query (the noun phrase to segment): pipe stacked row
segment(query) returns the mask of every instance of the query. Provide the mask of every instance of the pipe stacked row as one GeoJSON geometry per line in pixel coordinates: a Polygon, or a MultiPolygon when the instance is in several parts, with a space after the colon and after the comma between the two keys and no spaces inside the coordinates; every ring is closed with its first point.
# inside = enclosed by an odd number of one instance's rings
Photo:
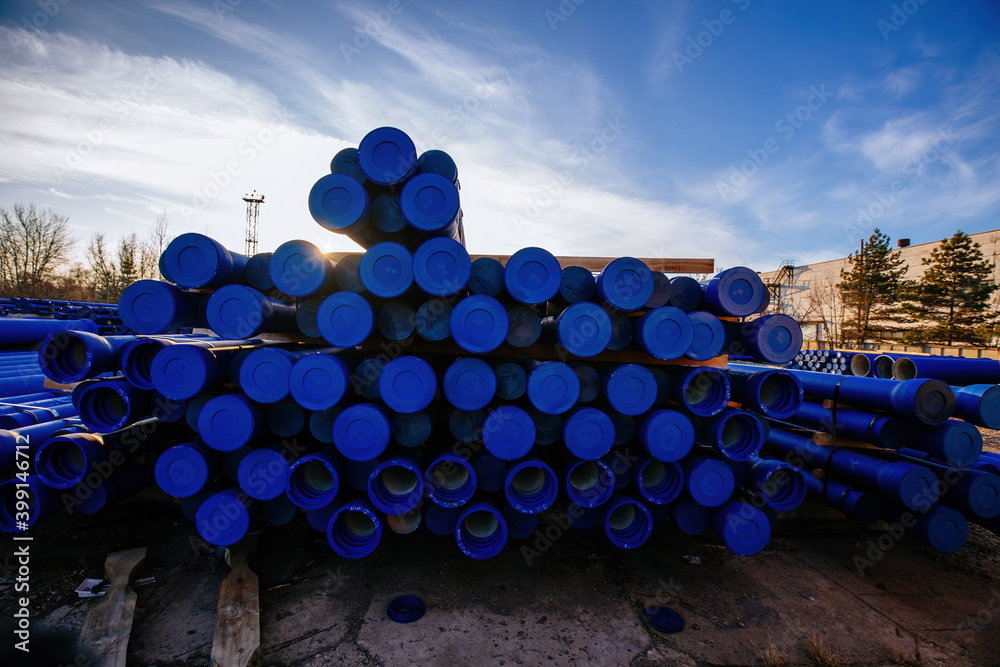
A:
{"type": "MultiPolygon", "coordinates": [[[[33,318],[50,318],[54,320],[90,320],[98,326],[97,332],[107,335],[126,331],[115,304],[108,304],[19,297],[0,298],[0,316],[27,315],[33,318]]],[[[25,343],[9,343],[10,345],[39,343],[41,338],[25,343]]]]}
{"type": "Polygon", "coordinates": [[[805,370],[838,375],[852,375],[851,364],[854,353],[834,350],[801,350],[792,360],[786,364],[786,368],[794,370],[805,370]]]}
{"type": "MultiPolygon", "coordinates": [[[[978,523],[997,533],[1000,527],[1000,456],[983,450],[983,436],[977,427],[1000,428],[1000,385],[951,386],[936,378],[915,378],[897,381],[863,377],[838,377],[816,372],[785,370],[801,383],[804,399],[790,416],[769,415],[771,428],[762,455],[788,463],[805,471],[810,495],[853,518],[867,523],[880,519],[893,523],[900,522],[918,538],[938,551],[949,553],[960,549],[968,534],[968,521],[978,523]]],[[[760,366],[729,365],[730,377],[750,378],[761,374],[760,366]]]]}
{"type": "Polygon", "coordinates": [[[863,376],[869,376],[882,379],[905,380],[917,378],[936,378],[955,386],[963,386],[987,384],[992,385],[1000,383],[1000,360],[954,356],[916,355],[901,353],[857,353],[851,361],[852,374],[863,376]]]}

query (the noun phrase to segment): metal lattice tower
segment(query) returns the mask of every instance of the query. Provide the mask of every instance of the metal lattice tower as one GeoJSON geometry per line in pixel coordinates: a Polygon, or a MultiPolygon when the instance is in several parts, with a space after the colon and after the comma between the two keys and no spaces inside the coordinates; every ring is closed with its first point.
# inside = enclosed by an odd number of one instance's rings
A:
{"type": "Polygon", "coordinates": [[[258,235],[257,231],[258,227],[259,205],[264,203],[264,195],[257,193],[255,189],[251,194],[248,194],[243,197],[243,201],[247,202],[246,229],[246,237],[245,254],[249,257],[257,253],[258,235]]]}

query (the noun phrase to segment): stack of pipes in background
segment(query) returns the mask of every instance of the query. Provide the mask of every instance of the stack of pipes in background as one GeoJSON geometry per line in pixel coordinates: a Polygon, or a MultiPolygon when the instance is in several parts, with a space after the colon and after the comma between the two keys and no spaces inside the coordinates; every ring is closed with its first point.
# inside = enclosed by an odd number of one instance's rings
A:
{"type": "Polygon", "coordinates": [[[784,368],[795,370],[806,370],[837,375],[851,375],[851,360],[855,353],[832,350],[801,350],[784,368]]]}
{"type": "MultiPolygon", "coordinates": [[[[333,158],[332,169],[310,192],[310,210],[320,226],[351,237],[368,250],[334,260],[307,241],[288,241],[272,252],[245,258],[198,234],[175,238],[161,257],[161,273],[172,282],[139,281],[128,288],[118,304],[124,323],[139,336],[99,336],[87,331],[53,333],[38,351],[45,373],[56,382],[79,382],[73,398],[88,433],[61,434],[38,445],[34,458],[32,522],[63,505],[88,512],[153,483],[178,499],[206,542],[228,546],[242,537],[256,519],[280,525],[302,510],[340,556],[356,558],[372,553],[384,531],[407,533],[423,528],[450,538],[471,558],[489,558],[510,540],[531,538],[543,513],[580,528],[598,525],[619,548],[636,548],[666,518],[688,534],[713,529],[736,554],[751,555],[766,546],[776,514],[794,509],[808,493],[858,520],[897,519],[900,512],[921,510],[918,535],[943,552],[961,547],[966,514],[987,520],[994,507],[970,497],[997,480],[962,422],[997,409],[992,395],[960,392],[937,380],[885,381],[736,365],[720,368],[726,352],[781,366],[801,350],[801,328],[784,314],[750,318],[767,308],[767,291],[755,273],[737,266],[701,284],[687,277],[668,279],[633,258],[614,259],[596,278],[583,267],[563,267],[543,248],[522,248],[504,264],[466,253],[455,163],[441,150],[419,154],[401,131],[381,127],[333,158]],[[814,431],[830,431],[859,443],[893,431],[885,422],[909,427],[905,451],[816,448],[814,431]],[[966,491],[941,492],[940,478],[961,469],[966,491]],[[847,430],[843,424],[865,422],[840,404],[863,405],[872,415],[865,429],[847,430]],[[839,406],[833,415],[806,413],[826,399],[839,406]],[[183,328],[211,329],[198,337],[169,335],[183,328]]],[[[0,488],[0,529],[14,529],[6,485],[0,488]]]]}
{"type": "MultiPolygon", "coordinates": [[[[119,315],[117,304],[110,304],[18,297],[0,297],[0,318],[7,316],[21,316],[26,315],[32,318],[51,318],[55,320],[78,320],[89,319],[99,326],[97,331],[104,336],[128,332],[119,315]]],[[[0,339],[6,343],[6,339],[0,339]]]]}

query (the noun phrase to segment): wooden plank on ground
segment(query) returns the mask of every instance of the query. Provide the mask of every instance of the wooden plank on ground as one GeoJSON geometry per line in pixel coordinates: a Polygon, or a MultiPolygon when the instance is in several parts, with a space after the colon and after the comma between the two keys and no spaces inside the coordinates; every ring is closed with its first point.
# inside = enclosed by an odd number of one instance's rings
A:
{"type": "Polygon", "coordinates": [[[243,667],[257,663],[260,643],[260,622],[258,576],[249,568],[249,563],[256,551],[256,536],[250,535],[227,550],[227,561],[231,568],[229,575],[224,579],[220,587],[216,624],[212,650],[212,664],[222,667],[243,667]]]}
{"type": "MultiPolygon", "coordinates": [[[[652,270],[670,273],[701,273],[710,274],[714,273],[714,259],[708,258],[639,258],[652,270]]],[[[578,265],[593,271],[600,271],[616,257],[572,256],[556,256],[562,267],[578,265]]],[[[470,255],[473,261],[481,257],[492,257],[505,266],[511,255],[478,255],[470,255]]],[[[347,255],[361,253],[337,252],[326,253],[328,258],[338,261],[347,255]]]]}
{"type": "Polygon", "coordinates": [[[137,548],[109,554],[105,563],[105,573],[111,587],[88,612],[80,637],[81,644],[90,649],[99,657],[98,664],[104,667],[124,667],[137,597],[130,585],[144,564],[147,548],[137,548]]]}

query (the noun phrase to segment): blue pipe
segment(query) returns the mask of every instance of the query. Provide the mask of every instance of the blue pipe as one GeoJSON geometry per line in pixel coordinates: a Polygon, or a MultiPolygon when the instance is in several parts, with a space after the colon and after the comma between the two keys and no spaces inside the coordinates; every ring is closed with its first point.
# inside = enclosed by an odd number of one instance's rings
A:
{"type": "Polygon", "coordinates": [[[270,277],[276,289],[287,296],[304,298],[329,294],[336,289],[334,276],[335,264],[315,244],[302,240],[290,240],[280,245],[273,253],[269,267],[270,277]]]}
{"type": "Polygon", "coordinates": [[[62,496],[61,500],[68,511],[76,511],[84,515],[92,515],[104,508],[137,493],[150,485],[150,481],[147,475],[143,463],[127,462],[115,469],[113,473],[95,486],[84,482],[62,496]]]}
{"type": "Polygon", "coordinates": [[[459,507],[445,507],[435,504],[429,504],[424,509],[423,522],[431,533],[442,537],[453,536],[457,527],[459,518],[463,510],[459,507]]]}
{"type": "Polygon", "coordinates": [[[46,376],[41,374],[6,378],[0,378],[0,397],[19,394],[25,392],[39,391],[44,387],[46,376]]]}
{"type": "Polygon", "coordinates": [[[391,425],[383,410],[373,403],[358,403],[342,410],[334,422],[333,435],[337,450],[347,459],[358,462],[371,460],[381,455],[387,446],[391,435],[391,425]]]}
{"type": "Polygon", "coordinates": [[[240,486],[247,495],[257,500],[272,500],[284,494],[290,472],[290,468],[284,454],[280,449],[281,445],[275,444],[249,451],[240,461],[237,472],[237,480],[240,486]]]}
{"type": "Polygon", "coordinates": [[[994,473],[971,468],[958,469],[928,460],[901,456],[901,460],[914,462],[931,469],[938,477],[941,482],[941,504],[958,507],[965,514],[985,518],[990,518],[1000,515],[1000,476],[994,473]]]}
{"type": "Polygon", "coordinates": [[[504,285],[508,294],[517,301],[526,305],[542,304],[550,300],[558,293],[561,283],[561,268],[557,259],[549,251],[535,247],[528,247],[517,251],[508,260],[504,270],[504,285]]]}
{"type": "Polygon", "coordinates": [[[873,371],[874,361],[878,355],[866,353],[855,353],[851,358],[849,364],[850,374],[859,377],[873,377],[873,371]]]}
{"type": "Polygon", "coordinates": [[[670,394],[672,399],[682,405],[693,414],[700,417],[710,417],[718,414],[726,408],[731,394],[731,388],[728,376],[719,369],[707,367],[688,368],[672,367],[664,370],[670,379],[670,394]]]}
{"type": "Polygon", "coordinates": [[[503,401],[513,401],[519,399],[527,392],[527,374],[523,366],[518,361],[506,361],[495,365],[494,370],[496,377],[496,398],[503,401]]]}
{"type": "Polygon", "coordinates": [[[558,496],[559,482],[552,468],[540,460],[532,458],[521,460],[509,467],[504,486],[504,493],[509,504],[519,512],[530,514],[539,514],[552,506],[558,496]]]}
{"type": "Polygon", "coordinates": [[[800,469],[788,463],[766,459],[755,458],[749,462],[748,481],[748,488],[758,493],[767,505],[777,511],[782,512],[792,511],[802,503],[806,495],[806,483],[800,469]]]}
{"type": "Polygon", "coordinates": [[[543,332],[543,322],[538,315],[534,307],[526,306],[522,304],[516,304],[507,309],[509,325],[508,331],[505,341],[513,347],[524,348],[534,344],[539,340],[543,332]]]}
{"type": "MultiPolygon", "coordinates": [[[[418,447],[426,442],[431,436],[433,422],[430,412],[424,410],[413,413],[395,413],[391,419],[393,440],[403,447],[418,447]]],[[[479,424],[479,429],[486,415],[477,410],[481,416],[479,424]]]]}
{"type": "Polygon", "coordinates": [[[504,486],[507,475],[507,462],[490,454],[485,454],[476,458],[473,462],[473,467],[476,474],[476,490],[486,493],[494,493],[500,491],[504,486]]]}
{"type": "Polygon", "coordinates": [[[213,288],[229,284],[238,284],[243,282],[247,257],[228,250],[215,240],[197,233],[185,233],[172,240],[164,251],[161,257],[161,270],[170,281],[182,287],[191,288],[213,288]]]}
{"type": "Polygon", "coordinates": [[[422,514],[421,509],[416,508],[405,513],[397,515],[386,515],[385,519],[387,527],[393,532],[397,534],[409,534],[414,532],[419,528],[422,523],[422,514]]]}
{"type": "Polygon", "coordinates": [[[478,560],[488,559],[500,553],[506,543],[508,535],[508,528],[502,512],[491,502],[479,501],[466,506],[460,513],[454,532],[456,542],[459,548],[465,555],[478,560]]]}
{"type": "Polygon", "coordinates": [[[361,244],[371,239],[374,231],[371,223],[372,205],[370,198],[362,182],[348,174],[342,173],[331,173],[320,178],[311,188],[308,198],[308,206],[310,214],[319,225],[330,231],[347,235],[361,244]]]}
{"type": "Polygon", "coordinates": [[[788,421],[819,431],[855,439],[889,449],[895,449],[905,446],[908,441],[910,430],[908,422],[899,417],[881,415],[843,408],[838,408],[836,412],[836,422],[834,422],[834,412],[815,403],[803,402],[788,421]]]}
{"type": "Polygon", "coordinates": [[[319,442],[326,444],[333,444],[333,425],[342,408],[337,406],[328,409],[316,410],[310,413],[308,422],[310,434],[319,442]]]}
{"type": "Polygon", "coordinates": [[[963,387],[952,387],[956,400],[956,407],[954,416],[976,425],[995,430],[1000,429],[1000,386],[993,384],[976,384],[963,387]]]}
{"type": "Polygon", "coordinates": [[[501,405],[489,413],[483,427],[483,441],[489,453],[500,460],[507,461],[513,461],[521,458],[527,454],[535,443],[536,429],[533,420],[523,409],[512,405],[501,405]]]}
{"type": "Polygon", "coordinates": [[[379,378],[388,360],[380,356],[365,358],[357,364],[350,378],[351,383],[356,393],[362,397],[371,400],[379,399],[379,378]]]}
{"type": "Polygon", "coordinates": [[[368,481],[371,473],[379,463],[377,459],[373,459],[365,461],[353,461],[349,459],[343,461],[344,476],[348,486],[356,491],[366,494],[368,481]]]}
{"type": "Polygon", "coordinates": [[[793,459],[798,459],[811,468],[824,468],[844,482],[859,484],[869,489],[878,491],[887,498],[910,509],[918,510],[925,509],[937,502],[939,494],[937,479],[927,467],[899,461],[889,462],[849,450],[819,446],[804,437],[778,429],[772,429],[768,435],[767,444],[768,451],[798,465],[793,459]]]}
{"type": "Polygon", "coordinates": [[[6,346],[33,345],[42,341],[51,334],[69,331],[80,331],[98,334],[98,325],[89,319],[77,320],[60,320],[29,317],[0,317],[0,338],[6,346]]]}
{"type": "Polygon", "coordinates": [[[729,550],[742,557],[748,557],[756,554],[763,550],[770,538],[771,526],[765,513],[756,507],[740,501],[730,501],[712,513],[712,523],[713,529],[729,550]]]}
{"type": "Polygon", "coordinates": [[[670,279],[662,272],[658,271],[652,271],[653,285],[653,294],[644,306],[648,308],[662,307],[668,304],[673,290],[670,279]]]}
{"type": "Polygon", "coordinates": [[[656,373],[639,364],[623,364],[611,368],[603,374],[602,383],[606,399],[615,410],[624,415],[635,416],[648,412],[660,398],[665,398],[669,392],[669,377],[663,373],[656,373]]]}
{"type": "Polygon", "coordinates": [[[154,467],[154,477],[159,487],[170,496],[178,498],[185,498],[193,496],[202,490],[221,468],[221,455],[201,442],[190,442],[169,447],[160,454],[154,467]]]}
{"type": "Polygon", "coordinates": [[[766,368],[751,370],[744,366],[731,366],[725,370],[731,382],[733,400],[739,402],[743,408],[761,413],[774,419],[789,419],[802,404],[804,392],[798,377],[783,370],[766,368]]]}
{"type": "Polygon", "coordinates": [[[630,257],[621,257],[613,260],[601,271],[596,280],[596,298],[618,311],[631,312],[644,308],[653,295],[653,276],[647,265],[640,260],[630,257]]]}
{"type": "Polygon", "coordinates": [[[237,339],[252,338],[263,332],[281,333],[298,331],[294,305],[276,298],[265,296],[253,288],[242,285],[227,285],[220,288],[209,297],[206,308],[206,316],[209,327],[222,338],[237,339]]]}
{"type": "Polygon", "coordinates": [[[937,551],[945,554],[957,552],[965,543],[968,537],[968,522],[956,509],[942,505],[936,505],[925,512],[914,515],[899,507],[891,506],[884,508],[882,518],[889,523],[897,523],[910,530],[910,534],[937,551]]]}
{"type": "Polygon", "coordinates": [[[616,547],[624,549],[632,549],[642,545],[648,538],[652,531],[652,518],[649,511],[643,503],[624,495],[620,495],[615,497],[605,505],[602,517],[603,528],[608,538],[616,547]]]}
{"type": "Polygon", "coordinates": [[[555,443],[563,434],[563,420],[561,416],[543,413],[532,407],[528,407],[527,411],[535,426],[535,444],[543,446],[555,443]]]}
{"type": "Polygon", "coordinates": [[[306,427],[306,412],[292,398],[286,398],[278,402],[266,405],[265,410],[267,426],[271,433],[280,438],[294,438],[306,427]]]}
{"type": "Polygon", "coordinates": [[[419,460],[408,454],[394,456],[380,462],[370,474],[367,486],[368,496],[371,503],[377,510],[392,515],[405,514],[419,505],[424,492],[424,471],[419,460]]]}
{"type": "Polygon", "coordinates": [[[89,384],[79,395],[78,407],[81,420],[93,433],[110,433],[121,429],[130,424],[150,416],[151,411],[150,398],[151,392],[135,388],[124,380],[104,380],[89,384]]]}
{"type": "Polygon", "coordinates": [[[983,451],[983,438],[981,432],[970,423],[952,419],[938,425],[912,429],[909,435],[908,447],[924,452],[939,460],[957,467],[966,467],[979,458],[983,451]]]}
{"type": "Polygon", "coordinates": [[[340,291],[327,296],[317,310],[317,326],[321,336],[331,345],[345,348],[354,347],[364,342],[371,334],[375,325],[375,315],[371,305],[363,296],[352,292],[340,291]]]}
{"type": "Polygon", "coordinates": [[[405,182],[416,173],[418,156],[412,140],[405,132],[393,127],[381,127],[370,131],[362,139],[358,147],[358,163],[365,176],[374,183],[381,185],[399,185],[405,182]]]}
{"type": "Polygon", "coordinates": [[[642,350],[654,357],[663,360],[670,360],[682,357],[692,345],[694,332],[690,317],[680,309],[670,306],[651,309],[640,318],[631,318],[633,333],[631,343],[632,347],[642,350]]]}
{"type": "Polygon", "coordinates": [[[703,305],[705,309],[717,315],[743,317],[756,313],[763,303],[767,290],[758,274],[745,267],[734,267],[721,272],[703,284],[703,305]]]}
{"type": "Polygon", "coordinates": [[[331,161],[330,172],[334,174],[346,174],[351,176],[363,184],[367,184],[368,179],[364,172],[361,168],[359,162],[359,152],[357,148],[353,147],[347,147],[337,152],[331,161]]]}
{"type": "Polygon", "coordinates": [[[871,373],[874,378],[890,380],[893,379],[892,366],[896,360],[905,356],[904,354],[896,353],[881,353],[872,360],[871,373]]]}
{"type": "Polygon", "coordinates": [[[361,280],[360,273],[360,264],[364,253],[351,253],[344,256],[338,261],[334,270],[334,279],[338,290],[351,292],[359,294],[366,292],[366,289],[361,280]]]}
{"type": "Polygon", "coordinates": [[[675,501],[669,504],[669,515],[672,522],[683,532],[690,535],[698,535],[702,533],[708,528],[710,521],[710,512],[708,508],[686,495],[682,495],[675,501]]]}
{"type": "Polygon", "coordinates": [[[443,341],[450,337],[449,323],[453,308],[452,304],[446,299],[428,299],[418,307],[415,317],[415,325],[417,334],[425,340],[435,342],[443,341]]]}
{"type": "Polygon", "coordinates": [[[913,356],[911,357],[901,357],[895,360],[892,367],[892,378],[899,380],[907,380],[917,378],[935,378],[953,385],[988,384],[997,385],[1000,381],[1000,361],[984,358],[945,357],[925,356],[913,356]]]}
{"type": "Polygon", "coordinates": [[[505,281],[504,276],[505,270],[503,265],[497,260],[491,257],[480,257],[472,262],[470,278],[468,284],[469,290],[474,294],[496,297],[504,290],[505,281]]]}
{"type": "Polygon", "coordinates": [[[531,403],[536,409],[547,414],[556,415],[564,413],[571,409],[578,401],[580,393],[580,385],[579,380],[572,368],[563,362],[555,361],[543,361],[541,362],[529,362],[531,369],[528,375],[527,390],[527,395],[531,403]]]}
{"type": "Polygon", "coordinates": [[[579,403],[589,403],[597,399],[600,394],[602,386],[602,382],[600,374],[593,365],[578,363],[573,363],[571,366],[576,374],[580,382],[581,388],[579,403]]]}
{"type": "Polygon", "coordinates": [[[483,354],[491,352],[505,342],[509,329],[509,320],[506,309],[494,298],[483,295],[472,295],[461,300],[453,309],[449,324],[451,336],[460,347],[469,352],[483,354]]]}
{"type": "Polygon", "coordinates": [[[493,369],[490,365],[481,359],[474,357],[465,357],[453,361],[448,367],[444,374],[442,384],[444,395],[448,402],[456,408],[466,411],[475,411],[483,409],[493,400],[497,390],[497,379],[493,369]]]}
{"type": "Polygon", "coordinates": [[[195,524],[200,536],[208,543],[218,546],[229,546],[236,543],[245,536],[249,529],[252,516],[253,501],[237,488],[231,488],[212,495],[201,503],[196,512],[195,524]]]}
{"type": "Polygon", "coordinates": [[[38,401],[45,401],[53,399],[60,399],[65,398],[66,394],[57,390],[52,390],[5,397],[0,402],[0,414],[5,414],[9,411],[16,409],[16,406],[28,404],[38,401]]]}
{"type": "Polygon", "coordinates": [[[229,370],[230,362],[241,352],[262,346],[256,341],[216,341],[228,345],[219,347],[211,342],[192,341],[168,346],[157,352],[151,364],[150,375],[156,390],[165,397],[174,400],[187,400],[195,398],[199,394],[213,390],[230,380],[229,370]]]}
{"type": "Polygon", "coordinates": [[[475,442],[481,439],[486,416],[485,411],[481,410],[472,411],[458,410],[452,410],[447,423],[451,434],[458,442],[469,443],[475,442]]]}
{"type": "Polygon", "coordinates": [[[262,292],[266,292],[275,288],[274,283],[270,275],[270,263],[273,253],[271,252],[262,252],[249,257],[244,268],[244,281],[251,287],[262,292]]]}
{"type": "Polygon", "coordinates": [[[379,332],[385,339],[392,341],[405,341],[413,337],[416,327],[416,313],[411,305],[405,301],[391,300],[386,302],[379,308],[376,320],[376,325],[379,332]]]}
{"type": "Polygon", "coordinates": [[[434,369],[424,359],[414,356],[402,356],[387,362],[379,377],[379,393],[386,406],[397,412],[410,413],[421,411],[428,407],[433,400],[437,391],[437,379],[434,369]]]}
{"type": "Polygon", "coordinates": [[[600,459],[590,460],[583,460],[575,458],[569,458],[563,469],[563,478],[565,491],[571,503],[583,508],[593,508],[598,507],[610,500],[615,490],[615,476],[609,465],[600,459]]]}
{"type": "Polygon", "coordinates": [[[400,194],[400,207],[404,218],[423,238],[443,237],[464,243],[459,191],[455,183],[447,178],[438,174],[428,172],[414,176],[404,185],[400,194]]]}
{"type": "Polygon", "coordinates": [[[477,488],[477,476],[474,466],[464,458],[455,454],[442,454],[433,460],[427,467],[424,486],[428,497],[434,503],[443,507],[457,508],[471,501],[477,488]]]}
{"type": "Polygon", "coordinates": [[[412,268],[415,283],[422,291],[431,296],[443,297],[457,294],[465,289],[471,275],[472,263],[468,252],[463,245],[450,238],[439,237],[429,239],[420,244],[413,255],[412,268]]]}
{"type": "Polygon", "coordinates": [[[141,337],[125,344],[121,351],[121,367],[122,373],[129,382],[137,388],[151,390],[155,388],[152,378],[152,367],[154,358],[159,351],[168,346],[196,341],[202,346],[211,347],[231,345],[235,341],[222,341],[214,337],[190,334],[171,336],[141,337]]]}
{"type": "Polygon", "coordinates": [[[121,367],[122,348],[129,342],[136,340],[136,336],[114,336],[102,337],[96,334],[82,331],[50,334],[42,344],[38,353],[39,364],[45,375],[56,382],[67,384],[94,377],[106,372],[119,371],[121,367]]]}
{"type": "Polygon", "coordinates": [[[693,447],[695,438],[695,430],[690,420],[683,414],[674,410],[660,409],[652,412],[644,418],[638,430],[638,438],[652,458],[668,463],[678,461],[686,457],[693,447]]]}
{"type": "Polygon", "coordinates": [[[747,461],[755,457],[763,445],[766,434],[765,427],[754,414],[740,410],[727,408],[715,416],[702,420],[701,436],[717,451],[730,460],[740,462],[747,461]]]}
{"type": "Polygon", "coordinates": [[[693,360],[702,361],[711,359],[721,354],[726,344],[726,333],[723,324],[716,315],[705,311],[695,311],[688,314],[692,327],[692,341],[684,356],[693,360]]]}
{"type": "Polygon", "coordinates": [[[851,519],[867,524],[873,523],[879,519],[883,510],[883,501],[877,493],[856,489],[828,476],[825,480],[818,479],[811,474],[802,474],[801,478],[806,486],[806,492],[809,497],[824,503],[851,519]]]}
{"type": "Polygon", "coordinates": [[[0,483],[0,531],[7,533],[20,533],[32,527],[40,520],[53,513],[59,505],[58,494],[44,483],[40,476],[32,473],[23,478],[14,478],[0,483]],[[22,509],[23,503],[27,503],[27,509],[22,509]]]}
{"type": "Polygon", "coordinates": [[[554,300],[562,305],[566,305],[593,300],[596,289],[595,277],[591,271],[581,266],[569,266],[562,269],[560,277],[560,287],[554,300]]]}
{"type": "Polygon", "coordinates": [[[679,497],[684,487],[684,469],[678,462],[664,462],[648,457],[643,457],[633,464],[632,469],[633,482],[642,497],[647,501],[655,505],[664,505],[672,502],[679,497]]]}
{"type": "Polygon", "coordinates": [[[269,525],[274,526],[286,525],[292,521],[296,515],[297,509],[288,499],[286,495],[281,495],[273,499],[259,502],[257,507],[260,516],[263,521],[269,525]]]}
{"type": "Polygon", "coordinates": [[[547,317],[542,323],[543,341],[552,344],[558,343],[570,354],[580,357],[592,357],[598,355],[605,350],[611,341],[612,333],[612,321],[607,312],[596,303],[581,301],[570,305],[557,316],[547,317]]]}
{"type": "MultiPolygon", "coordinates": [[[[259,403],[272,404],[287,398],[291,392],[293,370],[297,362],[309,356],[322,354],[331,356],[337,353],[339,348],[322,348],[289,350],[277,347],[266,347],[252,350],[241,361],[238,373],[239,385],[249,398],[259,403]]],[[[325,360],[318,363],[321,369],[337,363],[327,364],[325,360]]],[[[325,381],[332,379],[324,376],[325,381]]]]}
{"type": "Polygon", "coordinates": [[[955,397],[950,387],[941,381],[933,379],[919,379],[903,381],[895,381],[872,378],[835,376],[826,374],[792,370],[787,370],[801,380],[806,400],[834,399],[841,403],[862,405],[872,409],[890,412],[901,416],[919,420],[927,424],[935,424],[943,422],[951,416],[955,408],[955,397]]]}
{"type": "Polygon", "coordinates": [[[784,314],[772,314],[763,316],[745,324],[726,323],[728,329],[735,331],[742,346],[756,358],[775,364],[787,364],[800,352],[803,341],[801,327],[794,319],[784,314]]]}
{"type": "Polygon", "coordinates": [[[705,456],[689,456],[683,460],[685,491],[696,502],[705,507],[717,507],[729,500],[735,490],[735,477],[732,468],[724,461],[713,457],[705,456]]]}
{"type": "Polygon", "coordinates": [[[0,478],[16,468],[18,446],[22,446],[21,456],[33,461],[38,447],[46,440],[60,432],[79,432],[84,430],[77,419],[62,419],[12,430],[0,430],[0,478]]]}
{"type": "Polygon", "coordinates": [[[258,406],[243,394],[232,393],[213,397],[203,406],[198,416],[198,433],[207,445],[220,452],[229,452],[237,450],[253,441],[264,432],[264,418],[258,406]]]}
{"type": "Polygon", "coordinates": [[[164,333],[187,327],[205,327],[204,294],[184,291],[169,283],[153,280],[139,280],[128,286],[118,300],[119,313],[123,324],[136,334],[155,334],[164,333]]]}
{"type": "Polygon", "coordinates": [[[508,528],[508,536],[513,539],[525,539],[534,534],[538,526],[538,515],[534,514],[524,514],[515,509],[505,502],[503,508],[503,516],[508,528]]]}
{"type": "Polygon", "coordinates": [[[583,460],[592,461],[601,457],[609,452],[614,443],[615,430],[612,420],[604,411],[591,407],[581,407],[576,409],[568,415],[563,425],[562,434],[567,450],[574,456],[583,460]]]}
{"type": "Polygon", "coordinates": [[[333,502],[344,480],[344,473],[336,453],[328,446],[326,449],[304,455],[290,464],[284,490],[293,504],[305,510],[313,510],[322,508],[333,502]]]}
{"type": "Polygon", "coordinates": [[[362,283],[370,294],[379,297],[389,299],[401,296],[409,290],[413,283],[412,256],[408,250],[398,243],[387,241],[372,245],[362,257],[359,269],[362,283]]]}
{"type": "Polygon", "coordinates": [[[458,169],[452,157],[444,151],[436,149],[431,149],[420,154],[417,163],[417,173],[434,173],[443,176],[453,183],[458,182],[458,169]]]}

